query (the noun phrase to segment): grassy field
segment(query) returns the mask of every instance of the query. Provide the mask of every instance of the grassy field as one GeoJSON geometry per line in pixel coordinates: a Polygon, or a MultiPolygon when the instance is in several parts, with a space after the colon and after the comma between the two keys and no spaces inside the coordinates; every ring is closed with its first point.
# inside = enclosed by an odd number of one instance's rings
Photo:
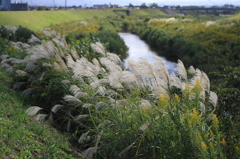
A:
{"type": "Polygon", "coordinates": [[[30,29],[37,31],[52,24],[69,21],[85,20],[83,19],[87,18],[93,18],[94,16],[101,17],[111,16],[115,15],[113,11],[111,10],[78,10],[80,11],[74,10],[62,10],[60,11],[22,11],[14,12],[16,11],[10,12],[0,12],[0,25],[21,25],[30,29]]]}
{"type": "MultiPolygon", "coordinates": [[[[113,16],[117,15],[110,9],[103,9],[99,10],[72,10],[50,11],[20,11],[4,12],[0,12],[0,25],[20,25],[24,27],[26,27],[35,31],[37,31],[49,26],[50,24],[54,24],[62,22],[66,22],[75,21],[93,18],[93,17],[97,17],[101,18],[102,17],[113,16]]],[[[164,13],[158,10],[146,9],[142,10],[131,10],[131,16],[135,16],[160,15],[165,15],[164,13]]]]}

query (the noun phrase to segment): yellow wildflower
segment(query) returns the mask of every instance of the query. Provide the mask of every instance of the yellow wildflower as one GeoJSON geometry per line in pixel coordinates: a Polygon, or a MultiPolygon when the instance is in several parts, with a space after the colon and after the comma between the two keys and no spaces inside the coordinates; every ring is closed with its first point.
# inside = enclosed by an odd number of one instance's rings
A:
{"type": "Polygon", "coordinates": [[[219,122],[217,117],[216,114],[212,114],[213,125],[216,126],[218,126],[219,122]]]}
{"type": "Polygon", "coordinates": [[[203,151],[207,151],[207,146],[205,142],[201,142],[201,147],[203,151]]]}
{"type": "Polygon", "coordinates": [[[211,130],[210,132],[210,136],[211,138],[214,137],[214,134],[211,130]]]}
{"type": "Polygon", "coordinates": [[[168,103],[169,99],[169,97],[164,96],[164,95],[159,93],[158,95],[159,97],[159,105],[164,105],[168,103]]]}
{"type": "Polygon", "coordinates": [[[180,99],[178,95],[176,94],[174,94],[174,101],[177,103],[181,102],[180,101],[180,99]]]}
{"type": "Polygon", "coordinates": [[[199,79],[197,79],[195,85],[192,89],[193,92],[197,94],[200,94],[201,93],[203,89],[201,83],[199,79]]]}
{"type": "Polygon", "coordinates": [[[220,143],[224,146],[226,146],[226,142],[224,138],[223,138],[220,143]]]}

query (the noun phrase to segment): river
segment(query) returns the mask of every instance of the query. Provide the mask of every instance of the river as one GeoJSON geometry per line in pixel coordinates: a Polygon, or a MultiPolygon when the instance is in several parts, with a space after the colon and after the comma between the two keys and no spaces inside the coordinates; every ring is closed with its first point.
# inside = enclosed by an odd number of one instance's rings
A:
{"type": "Polygon", "coordinates": [[[140,57],[143,58],[147,59],[150,63],[154,61],[153,60],[152,55],[157,56],[161,58],[166,68],[168,69],[169,73],[173,72],[173,71],[175,72],[176,63],[171,61],[169,61],[165,58],[157,55],[157,53],[150,48],[147,43],[140,39],[137,35],[129,33],[119,33],[120,37],[124,40],[125,43],[128,47],[129,48],[128,53],[129,56],[125,60],[132,59],[137,61],[140,57]]]}

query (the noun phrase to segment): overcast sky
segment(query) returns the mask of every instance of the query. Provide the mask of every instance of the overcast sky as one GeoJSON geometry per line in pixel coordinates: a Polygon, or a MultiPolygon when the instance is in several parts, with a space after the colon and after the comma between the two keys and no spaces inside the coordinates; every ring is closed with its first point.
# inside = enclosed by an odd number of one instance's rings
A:
{"type": "MultiPolygon", "coordinates": [[[[163,5],[178,5],[182,6],[187,5],[208,5],[206,6],[218,5],[220,6],[226,4],[233,4],[239,6],[240,6],[240,0],[106,0],[66,0],[67,2],[67,6],[71,6],[75,5],[78,6],[80,5],[85,6],[83,5],[91,6],[94,4],[109,4],[109,3],[113,4],[117,4],[122,6],[126,5],[130,5],[128,4],[131,3],[134,5],[140,5],[143,3],[147,4],[148,5],[152,3],[156,3],[160,6],[163,5]]],[[[11,0],[12,3],[16,2],[16,1],[24,3],[28,3],[30,5],[52,5],[54,4],[58,6],[65,6],[65,0],[11,0]]]]}

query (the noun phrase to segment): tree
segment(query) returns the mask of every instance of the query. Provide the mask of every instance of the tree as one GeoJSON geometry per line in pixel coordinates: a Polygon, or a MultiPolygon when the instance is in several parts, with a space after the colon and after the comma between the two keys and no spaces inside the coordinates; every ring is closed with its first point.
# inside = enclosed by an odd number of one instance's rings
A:
{"type": "Polygon", "coordinates": [[[46,10],[46,7],[42,6],[38,6],[37,9],[38,10],[46,10]]]}
{"type": "Polygon", "coordinates": [[[134,7],[130,2],[129,7],[130,8],[134,8],[134,7]]]}
{"type": "Polygon", "coordinates": [[[152,3],[154,4],[150,4],[150,8],[157,8],[158,6],[158,4],[156,3],[152,3]]]}
{"type": "Polygon", "coordinates": [[[144,3],[142,4],[141,4],[140,8],[145,9],[143,8],[148,8],[146,4],[144,3]]]}

